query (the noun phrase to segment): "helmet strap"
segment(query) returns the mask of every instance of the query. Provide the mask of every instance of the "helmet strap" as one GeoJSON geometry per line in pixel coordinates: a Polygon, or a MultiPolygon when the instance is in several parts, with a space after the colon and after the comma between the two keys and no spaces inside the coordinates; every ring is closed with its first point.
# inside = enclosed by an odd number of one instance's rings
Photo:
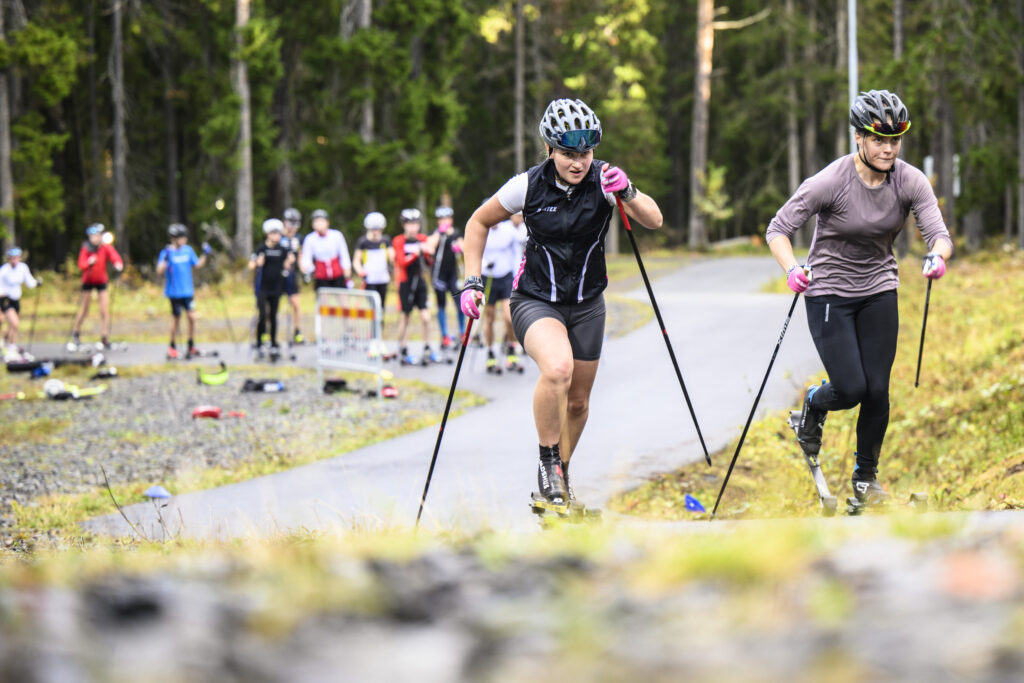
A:
{"type": "Polygon", "coordinates": [[[890,182],[890,178],[892,171],[892,167],[886,170],[880,169],[868,162],[864,153],[862,145],[858,145],[858,155],[863,164],[876,173],[884,174],[886,183],[890,182]]]}

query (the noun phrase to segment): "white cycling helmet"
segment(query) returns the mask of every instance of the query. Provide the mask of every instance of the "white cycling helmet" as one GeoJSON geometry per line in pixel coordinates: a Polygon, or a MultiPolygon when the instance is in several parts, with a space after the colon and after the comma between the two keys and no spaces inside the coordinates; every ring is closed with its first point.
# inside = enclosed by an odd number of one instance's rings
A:
{"type": "Polygon", "coordinates": [[[579,99],[557,99],[550,102],[540,121],[539,132],[542,139],[551,147],[573,152],[581,153],[594,148],[600,143],[602,131],[600,121],[591,108],[579,99]]]}
{"type": "Polygon", "coordinates": [[[264,234],[269,234],[274,232],[283,233],[284,229],[282,221],[276,218],[269,218],[263,222],[262,227],[264,234]]]}
{"type": "Polygon", "coordinates": [[[386,218],[381,212],[374,211],[367,214],[364,219],[364,228],[367,230],[384,230],[386,226],[386,218]]]}

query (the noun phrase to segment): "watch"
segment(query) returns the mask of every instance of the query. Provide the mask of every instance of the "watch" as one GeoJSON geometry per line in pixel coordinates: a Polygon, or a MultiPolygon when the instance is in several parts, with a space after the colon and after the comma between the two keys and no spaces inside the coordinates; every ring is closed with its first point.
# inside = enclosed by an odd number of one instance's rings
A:
{"type": "Polygon", "coordinates": [[[635,198],[637,194],[637,190],[634,184],[631,181],[625,189],[621,190],[617,193],[620,199],[625,202],[630,202],[635,198]]]}
{"type": "Polygon", "coordinates": [[[484,286],[482,278],[478,276],[467,276],[464,281],[463,285],[463,289],[473,289],[479,291],[484,291],[484,286]]]}

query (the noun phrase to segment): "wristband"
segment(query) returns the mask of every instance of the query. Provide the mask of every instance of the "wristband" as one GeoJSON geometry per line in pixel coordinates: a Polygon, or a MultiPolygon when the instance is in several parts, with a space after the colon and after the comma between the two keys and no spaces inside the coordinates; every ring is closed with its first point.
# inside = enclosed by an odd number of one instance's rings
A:
{"type": "Polygon", "coordinates": [[[627,203],[631,201],[635,198],[637,194],[637,190],[634,184],[631,181],[626,188],[622,190],[620,190],[617,194],[622,201],[627,203]]]}
{"type": "Polygon", "coordinates": [[[472,289],[483,292],[485,289],[482,278],[478,276],[467,276],[464,281],[463,286],[463,290],[472,289]]]}

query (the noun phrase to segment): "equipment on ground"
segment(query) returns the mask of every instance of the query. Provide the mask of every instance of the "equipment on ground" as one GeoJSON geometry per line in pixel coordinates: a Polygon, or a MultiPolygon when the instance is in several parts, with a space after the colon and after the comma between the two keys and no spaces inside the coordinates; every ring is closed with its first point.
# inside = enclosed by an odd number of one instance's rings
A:
{"type": "Polygon", "coordinates": [[[224,384],[228,378],[228,372],[224,361],[219,361],[219,370],[212,372],[208,372],[201,368],[197,368],[197,383],[212,386],[219,386],[224,384]]]}

